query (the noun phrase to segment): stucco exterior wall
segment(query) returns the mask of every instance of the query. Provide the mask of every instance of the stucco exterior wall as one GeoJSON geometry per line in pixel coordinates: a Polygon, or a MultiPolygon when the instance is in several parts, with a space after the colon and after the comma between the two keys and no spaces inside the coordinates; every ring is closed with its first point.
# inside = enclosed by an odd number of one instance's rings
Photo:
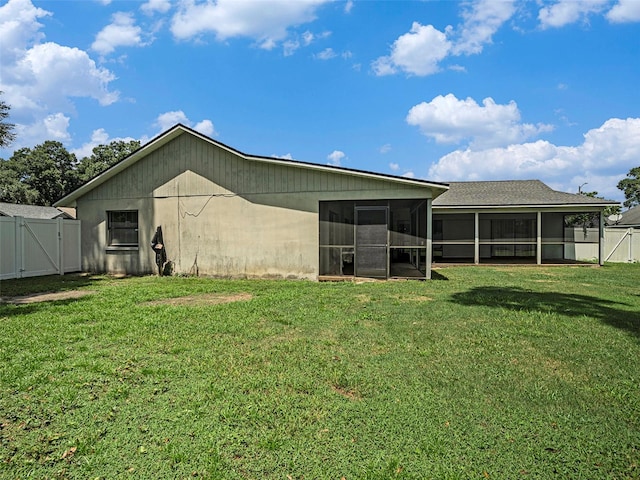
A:
{"type": "Polygon", "coordinates": [[[319,202],[325,200],[366,200],[406,198],[421,199],[431,198],[431,188],[407,185],[371,178],[301,167],[292,164],[246,159],[230,151],[191,135],[183,134],[140,160],[77,200],[77,216],[83,220],[82,245],[83,269],[87,271],[136,274],[154,273],[157,269],[150,241],[158,225],[162,227],[168,260],[173,263],[174,272],[229,277],[267,277],[316,279],[318,275],[319,253],[319,202]],[[139,248],[108,248],[107,243],[107,214],[109,210],[138,210],[139,248]]]}

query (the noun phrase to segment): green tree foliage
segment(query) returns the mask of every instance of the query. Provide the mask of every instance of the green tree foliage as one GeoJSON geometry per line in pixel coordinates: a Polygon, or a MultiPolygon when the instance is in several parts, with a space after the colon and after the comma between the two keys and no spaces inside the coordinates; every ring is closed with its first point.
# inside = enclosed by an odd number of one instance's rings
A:
{"type": "Polygon", "coordinates": [[[20,174],[11,161],[0,160],[0,201],[9,203],[36,204],[39,196],[38,192],[21,181],[20,174]]]}
{"type": "Polygon", "coordinates": [[[622,180],[617,184],[617,188],[623,191],[626,199],[624,203],[624,207],[631,208],[640,204],[640,166],[631,169],[628,173],[626,178],[622,180]]]}
{"type": "MultiPolygon", "coordinates": [[[[565,223],[569,226],[573,227],[581,225],[586,232],[586,228],[595,227],[599,227],[599,215],[596,213],[585,213],[583,214],[579,214],[567,216],[565,219],[565,223]]],[[[620,213],[620,206],[608,206],[603,211],[603,215],[605,219],[611,215],[620,213]]],[[[605,200],[603,197],[599,196],[597,191],[587,192],[583,191],[579,191],[578,194],[590,197],[605,200]]]]}
{"type": "Polygon", "coordinates": [[[56,141],[47,141],[33,148],[23,148],[16,150],[8,161],[3,161],[0,180],[0,192],[2,196],[2,201],[6,201],[46,205],[50,205],[63,196],[79,186],[80,182],[75,169],[76,161],[75,155],[69,153],[61,143],[56,141]]]}
{"type": "Polygon", "coordinates": [[[126,141],[118,140],[120,141],[113,141],[106,145],[100,145],[93,148],[91,156],[83,158],[78,165],[77,170],[79,179],[84,183],[115,164],[132,153],[140,147],[140,142],[136,140],[126,141]]]}
{"type": "MultiPolygon", "coordinates": [[[[15,139],[15,135],[14,131],[15,125],[6,121],[9,116],[10,106],[0,99],[0,148],[4,148],[9,146],[15,139]]],[[[4,93],[0,91],[0,94],[4,93]]]]}
{"type": "Polygon", "coordinates": [[[79,163],[74,154],[68,152],[60,142],[47,141],[33,148],[23,148],[16,150],[9,160],[0,160],[0,201],[14,203],[49,205],[124,158],[140,147],[140,141],[114,141],[108,144],[95,147],[91,156],[83,158],[79,163]]]}

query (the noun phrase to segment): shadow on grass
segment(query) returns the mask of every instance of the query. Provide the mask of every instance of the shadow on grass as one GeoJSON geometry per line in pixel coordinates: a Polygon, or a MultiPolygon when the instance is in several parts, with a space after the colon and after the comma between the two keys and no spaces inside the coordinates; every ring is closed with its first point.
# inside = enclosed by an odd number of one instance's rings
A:
{"type": "Polygon", "coordinates": [[[32,303],[10,303],[0,302],[0,320],[4,317],[6,318],[15,316],[19,316],[31,314],[39,312],[53,305],[60,306],[75,304],[87,301],[87,297],[80,297],[76,298],[72,298],[34,302],[32,303]]]}
{"type": "Polygon", "coordinates": [[[104,279],[105,278],[86,274],[68,274],[66,275],[54,275],[6,280],[0,281],[0,297],[12,297],[44,292],[55,293],[65,291],[81,289],[92,285],[104,279]]]}
{"type": "Polygon", "coordinates": [[[585,315],[594,317],[602,322],[617,328],[625,330],[640,338],[640,313],[619,307],[630,307],[627,303],[611,301],[585,295],[560,293],[556,292],[535,292],[516,287],[503,288],[493,287],[478,287],[452,295],[452,301],[459,304],[470,306],[475,305],[504,308],[516,311],[531,311],[548,312],[571,317],[579,317],[585,315]]]}
{"type": "Polygon", "coordinates": [[[431,280],[450,280],[446,276],[434,270],[432,270],[431,275],[431,280]]]}

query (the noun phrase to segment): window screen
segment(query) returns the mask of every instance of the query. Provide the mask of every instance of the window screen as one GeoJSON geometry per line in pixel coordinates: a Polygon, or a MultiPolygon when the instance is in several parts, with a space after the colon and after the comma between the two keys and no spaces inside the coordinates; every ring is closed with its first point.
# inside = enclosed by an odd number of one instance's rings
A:
{"type": "Polygon", "coordinates": [[[108,211],[108,246],[138,246],[138,211],[108,211]]]}

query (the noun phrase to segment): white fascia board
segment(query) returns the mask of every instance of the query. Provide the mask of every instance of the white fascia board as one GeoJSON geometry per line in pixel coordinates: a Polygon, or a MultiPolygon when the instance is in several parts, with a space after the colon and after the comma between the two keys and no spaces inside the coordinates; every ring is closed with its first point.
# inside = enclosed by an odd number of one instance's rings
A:
{"type": "Polygon", "coordinates": [[[447,210],[461,211],[462,210],[469,212],[484,210],[503,211],[507,212],[514,211],[529,211],[533,209],[560,211],[565,211],[570,208],[573,211],[591,211],[594,209],[603,209],[612,206],[616,206],[620,203],[610,203],[584,204],[544,204],[522,205],[502,205],[480,206],[471,206],[467,205],[459,206],[439,206],[435,205],[432,207],[434,212],[438,211],[447,210]]]}

